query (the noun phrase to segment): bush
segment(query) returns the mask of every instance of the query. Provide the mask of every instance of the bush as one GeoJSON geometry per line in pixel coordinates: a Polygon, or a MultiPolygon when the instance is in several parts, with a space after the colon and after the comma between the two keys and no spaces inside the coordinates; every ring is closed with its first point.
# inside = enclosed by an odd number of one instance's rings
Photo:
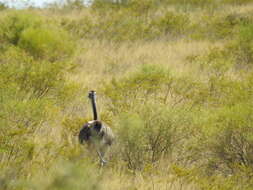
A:
{"type": "Polygon", "coordinates": [[[61,23],[62,27],[78,38],[82,39],[83,38],[90,38],[94,37],[95,33],[96,22],[94,22],[94,18],[86,16],[87,17],[83,17],[80,19],[71,19],[65,18],[61,20],[61,23]]]}
{"type": "Polygon", "coordinates": [[[123,3],[113,3],[110,1],[96,1],[93,5],[96,14],[94,15],[96,19],[91,18],[87,17],[73,21],[66,21],[65,25],[68,30],[72,31],[75,35],[80,33],[80,37],[93,38],[100,38],[108,40],[118,41],[139,40],[151,40],[163,37],[169,35],[173,37],[183,35],[189,27],[189,19],[184,15],[166,11],[162,11],[160,16],[154,15],[155,10],[158,8],[161,3],[160,1],[148,0],[150,1],[134,1],[136,0],[123,3]],[[92,20],[97,20],[93,23],[92,20]],[[74,29],[73,26],[77,26],[74,29]]]}
{"type": "Polygon", "coordinates": [[[189,19],[185,15],[177,14],[176,14],[172,12],[168,12],[159,18],[157,18],[151,22],[150,26],[154,31],[155,32],[157,31],[158,33],[154,36],[159,36],[168,35],[177,36],[184,33],[187,29],[189,26],[189,19]]]}
{"type": "Polygon", "coordinates": [[[0,3],[0,11],[4,10],[8,8],[4,3],[0,3]]]}
{"type": "Polygon", "coordinates": [[[2,63],[0,67],[1,74],[0,75],[2,82],[14,83],[18,85],[20,89],[28,93],[32,93],[38,97],[41,97],[48,93],[49,91],[61,86],[64,85],[63,75],[64,71],[68,69],[68,64],[70,63],[64,62],[57,62],[41,61],[39,62],[35,60],[25,52],[19,48],[10,47],[5,53],[0,56],[0,62],[2,63]]]}
{"type": "Polygon", "coordinates": [[[241,5],[244,4],[250,3],[253,1],[249,0],[223,0],[224,3],[233,4],[241,5]]]}
{"type": "Polygon", "coordinates": [[[136,170],[140,170],[144,168],[149,164],[155,164],[165,157],[170,158],[177,146],[177,151],[182,151],[182,147],[178,147],[179,143],[184,141],[191,128],[186,130],[185,128],[190,122],[191,116],[188,105],[185,107],[177,103],[177,97],[171,101],[167,101],[169,94],[173,93],[173,95],[177,96],[176,89],[177,80],[174,81],[169,71],[165,68],[155,65],[144,65],[137,71],[117,81],[113,81],[105,87],[104,93],[109,99],[108,110],[120,117],[116,117],[117,122],[116,126],[120,150],[121,158],[127,164],[130,169],[136,170]],[[125,110],[131,110],[131,113],[127,111],[125,110]]]}
{"type": "Polygon", "coordinates": [[[195,188],[197,188],[201,190],[234,190],[243,189],[248,190],[252,189],[253,185],[253,182],[251,176],[251,171],[246,168],[240,168],[245,171],[243,171],[239,172],[232,176],[223,176],[219,174],[210,176],[202,175],[204,174],[197,169],[198,168],[191,169],[176,165],[173,165],[172,169],[171,167],[171,172],[175,175],[185,184],[194,184],[195,188]]]}
{"type": "Polygon", "coordinates": [[[140,13],[142,14],[146,14],[151,11],[155,11],[153,10],[159,7],[157,5],[161,4],[160,3],[159,1],[151,0],[130,0],[128,4],[128,8],[135,12],[140,14],[140,13]]]}
{"type": "Polygon", "coordinates": [[[241,26],[239,29],[239,33],[236,39],[228,44],[227,47],[228,51],[229,51],[231,56],[233,56],[237,65],[251,65],[253,62],[253,43],[252,36],[253,38],[252,32],[253,28],[253,24],[247,24],[249,25],[241,26]]]}
{"type": "Polygon", "coordinates": [[[1,173],[0,176],[1,182],[0,187],[7,189],[23,189],[44,190],[48,189],[57,190],[66,190],[73,189],[80,190],[84,189],[91,190],[97,190],[101,189],[101,185],[99,182],[103,176],[99,174],[98,170],[91,162],[87,160],[83,162],[78,161],[74,163],[69,161],[64,160],[60,160],[60,158],[53,162],[53,167],[47,170],[44,168],[43,170],[37,171],[35,175],[28,180],[23,177],[15,181],[10,182],[10,177],[11,173],[1,173]]]}
{"type": "Polygon", "coordinates": [[[98,23],[96,24],[95,31],[95,35],[94,37],[98,36],[100,38],[115,41],[125,41],[132,40],[145,39],[149,38],[150,34],[148,31],[148,27],[147,25],[142,18],[139,18],[130,14],[130,15],[126,13],[128,16],[125,15],[124,12],[120,12],[116,13],[113,13],[98,23]]]}
{"type": "Polygon", "coordinates": [[[209,40],[226,39],[234,39],[237,34],[239,28],[252,22],[250,16],[251,15],[245,14],[232,13],[226,14],[222,13],[222,14],[213,13],[211,14],[202,16],[198,22],[193,27],[194,32],[192,33],[193,38],[205,38],[209,40]]]}
{"type": "Polygon", "coordinates": [[[220,48],[213,48],[209,50],[208,53],[202,56],[198,56],[193,59],[195,64],[197,63],[198,64],[201,71],[207,74],[208,77],[211,78],[215,77],[216,79],[224,77],[225,74],[234,67],[234,64],[233,57],[230,57],[226,49],[220,48]]]}
{"type": "Polygon", "coordinates": [[[122,148],[118,151],[120,151],[124,160],[126,161],[127,165],[130,169],[142,169],[142,168],[144,164],[147,160],[147,154],[146,154],[148,147],[146,147],[147,140],[144,136],[145,132],[144,131],[144,123],[138,115],[130,114],[122,114],[122,115],[119,122],[119,130],[118,134],[120,138],[121,139],[118,139],[120,144],[118,145],[122,148]]]}
{"type": "Polygon", "coordinates": [[[252,152],[253,148],[253,144],[252,137],[253,133],[251,125],[252,123],[252,118],[250,117],[252,110],[250,107],[251,105],[247,103],[242,103],[229,107],[225,107],[216,112],[215,116],[208,121],[211,123],[211,127],[209,124],[209,132],[207,137],[210,141],[205,144],[210,147],[209,149],[212,155],[212,156],[207,159],[209,160],[208,167],[208,172],[217,172],[217,170],[222,173],[229,174],[235,174],[240,166],[247,167],[251,167],[253,162],[252,152]]]}
{"type": "Polygon", "coordinates": [[[24,12],[21,13],[17,11],[16,13],[15,11],[8,14],[0,19],[0,38],[5,40],[10,43],[14,45],[17,45],[20,39],[20,37],[23,31],[26,29],[31,27],[32,28],[40,27],[45,21],[40,16],[24,12]]]}
{"type": "Polygon", "coordinates": [[[94,0],[92,4],[92,8],[97,9],[104,10],[114,8],[119,8],[122,6],[120,5],[124,5],[128,3],[128,0],[122,0],[122,4],[121,2],[120,0],[112,1],[114,0],[94,0]]]}
{"type": "Polygon", "coordinates": [[[189,4],[195,6],[200,6],[209,5],[213,2],[215,1],[209,0],[191,0],[187,1],[183,0],[176,1],[178,0],[173,0],[171,1],[166,1],[169,3],[185,4],[189,4]]]}
{"type": "Polygon", "coordinates": [[[252,75],[251,74],[240,81],[235,81],[227,75],[215,76],[216,77],[211,76],[209,80],[209,92],[204,101],[205,106],[200,109],[195,125],[200,127],[199,141],[195,145],[196,150],[193,154],[194,159],[203,159],[203,171],[205,171],[207,175],[212,175],[216,173],[220,173],[224,175],[234,175],[241,167],[252,168],[252,157],[253,143],[251,137],[253,133],[251,126],[253,122],[251,115],[252,110],[252,106],[250,101],[251,97],[251,90],[253,88],[249,85],[252,75]]]}
{"type": "Polygon", "coordinates": [[[75,9],[79,9],[79,10],[83,8],[84,8],[84,2],[86,1],[82,0],[67,0],[64,5],[63,7],[64,9],[68,9],[72,10],[75,9]]]}
{"type": "Polygon", "coordinates": [[[43,17],[23,12],[19,13],[15,12],[7,14],[6,18],[0,20],[1,27],[0,28],[0,37],[3,41],[19,47],[25,49],[32,56],[36,58],[42,59],[46,59],[50,61],[63,60],[69,57],[73,54],[74,50],[74,43],[71,39],[67,32],[59,28],[56,24],[53,27],[53,23],[47,22],[43,17]]]}
{"type": "MultiPolygon", "coordinates": [[[[42,29],[43,22],[35,16],[24,14],[19,15],[15,13],[6,18],[6,20],[0,20],[6,24],[0,26],[0,37],[4,44],[1,48],[0,61],[0,108],[1,106],[0,115],[0,149],[0,167],[4,170],[0,177],[0,188],[9,189],[14,189],[19,185],[13,182],[25,178],[33,173],[32,168],[38,168],[38,164],[41,160],[35,163],[34,159],[42,155],[43,159],[48,159],[45,162],[48,168],[53,159],[51,151],[52,138],[47,142],[43,142],[45,138],[42,133],[49,135],[51,131],[45,126],[52,125],[66,104],[78,90],[79,86],[67,83],[64,74],[68,71],[72,64],[68,59],[75,49],[66,45],[68,49],[66,50],[62,42],[63,38],[69,39],[67,33],[54,27],[58,34],[52,28],[43,30],[42,29]],[[44,148],[40,148],[36,139],[43,136],[39,141],[44,148]],[[56,38],[61,36],[62,39],[56,38]],[[34,31],[38,32],[36,35],[34,31]],[[2,180],[4,185],[2,187],[2,180]]],[[[58,148],[58,152],[62,149],[57,146],[53,146],[58,148]]],[[[66,42],[70,45],[74,42],[66,42]]],[[[61,135],[61,132],[56,134],[61,135]]]]}
{"type": "MultiPolygon", "coordinates": [[[[244,169],[252,171],[252,155],[253,145],[251,137],[253,133],[251,125],[253,121],[251,116],[252,108],[251,110],[252,104],[250,101],[252,98],[251,88],[252,74],[250,69],[242,75],[238,71],[237,62],[235,62],[237,55],[235,49],[229,49],[227,45],[223,48],[215,48],[210,50],[207,55],[195,57],[191,63],[199,65],[205,81],[202,95],[202,99],[198,113],[198,116],[195,116],[195,127],[199,126],[199,133],[196,137],[192,154],[193,160],[198,160],[201,165],[202,171],[206,176],[227,175],[235,176],[238,171],[244,173],[244,169]],[[240,78],[234,78],[231,72],[236,75],[239,74],[240,78]]],[[[243,33],[242,35],[240,30],[240,34],[235,41],[242,43],[243,39],[250,44],[250,36],[248,32],[243,33]]],[[[194,93],[194,99],[196,99],[196,93],[194,93]]],[[[217,182],[217,186],[222,185],[217,182]]],[[[178,89],[182,89],[179,85],[178,89]]]]}
{"type": "Polygon", "coordinates": [[[245,24],[240,24],[235,27],[238,30],[233,32],[234,39],[227,41],[223,47],[216,48],[210,49],[208,54],[203,56],[198,56],[192,59],[196,62],[200,63],[201,67],[205,68],[209,67],[208,72],[218,76],[224,75],[228,71],[235,70],[248,69],[251,65],[253,61],[252,52],[253,46],[252,37],[252,33],[253,25],[249,23],[245,22],[245,24]]]}
{"type": "Polygon", "coordinates": [[[178,145],[184,141],[188,134],[189,130],[185,130],[184,126],[185,127],[189,121],[188,115],[186,114],[185,110],[181,108],[183,110],[175,109],[169,109],[164,106],[160,105],[150,105],[141,106],[138,113],[124,113],[120,115],[119,120],[117,127],[118,131],[117,131],[120,150],[121,159],[126,162],[127,166],[131,169],[136,170],[140,170],[151,164],[154,164],[162,160],[162,158],[171,159],[173,154],[177,151],[183,150],[178,145]],[[179,114],[182,117],[178,117],[179,114]]]}
{"type": "Polygon", "coordinates": [[[67,58],[74,53],[74,45],[67,33],[62,30],[56,28],[52,28],[46,27],[48,28],[29,28],[23,31],[20,36],[20,41],[19,39],[18,45],[19,47],[24,49],[36,58],[45,59],[52,61],[61,60],[63,60],[67,58]]]}
{"type": "Polygon", "coordinates": [[[166,1],[161,1],[163,2],[163,6],[175,6],[178,10],[187,11],[187,12],[201,9],[210,10],[216,9],[220,4],[215,0],[181,0],[164,0],[166,1]]]}
{"type": "Polygon", "coordinates": [[[104,91],[105,95],[112,100],[109,106],[109,110],[115,113],[118,113],[125,110],[130,110],[128,109],[134,110],[137,102],[141,104],[144,104],[150,101],[161,102],[166,101],[167,94],[166,93],[167,88],[170,88],[171,81],[172,79],[169,71],[165,68],[160,66],[154,65],[145,65],[141,67],[140,66],[139,70],[120,80],[116,81],[112,79],[111,83],[105,86],[104,91]]]}

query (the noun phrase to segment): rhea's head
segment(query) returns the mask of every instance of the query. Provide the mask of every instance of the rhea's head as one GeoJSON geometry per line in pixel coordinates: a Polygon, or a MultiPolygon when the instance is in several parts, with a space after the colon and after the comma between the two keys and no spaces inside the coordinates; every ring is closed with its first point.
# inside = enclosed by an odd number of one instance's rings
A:
{"type": "Polygon", "coordinates": [[[89,90],[88,98],[93,99],[97,98],[96,97],[96,92],[92,90],[90,92],[89,90]]]}

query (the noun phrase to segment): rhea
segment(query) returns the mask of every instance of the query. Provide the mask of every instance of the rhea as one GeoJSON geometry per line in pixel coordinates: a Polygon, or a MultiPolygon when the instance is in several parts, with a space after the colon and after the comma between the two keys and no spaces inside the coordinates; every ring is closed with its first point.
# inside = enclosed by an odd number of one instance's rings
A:
{"type": "Polygon", "coordinates": [[[98,117],[96,105],[96,92],[94,91],[90,91],[88,95],[89,100],[90,99],[92,107],[93,113],[93,120],[90,121],[85,124],[82,128],[79,133],[79,142],[82,144],[87,143],[89,148],[93,147],[97,153],[99,157],[101,166],[102,165],[103,167],[107,162],[104,157],[105,157],[105,154],[110,146],[111,146],[115,138],[113,133],[110,127],[104,124],[102,121],[98,120],[98,117]]]}

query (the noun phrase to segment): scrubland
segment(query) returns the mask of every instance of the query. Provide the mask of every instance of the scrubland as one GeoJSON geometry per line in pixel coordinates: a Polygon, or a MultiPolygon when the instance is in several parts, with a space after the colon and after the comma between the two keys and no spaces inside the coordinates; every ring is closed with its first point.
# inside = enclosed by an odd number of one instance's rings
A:
{"type": "Polygon", "coordinates": [[[124,1],[118,4],[98,0],[90,7],[83,7],[78,0],[63,7],[51,6],[44,9],[30,8],[26,10],[12,10],[0,5],[0,189],[7,190],[70,190],[74,189],[143,190],[153,189],[176,190],[253,190],[253,16],[253,2],[249,0],[162,0],[140,0],[124,1]],[[98,107],[101,119],[111,126],[117,137],[116,142],[107,156],[110,161],[106,167],[100,168],[97,156],[78,143],[77,136],[82,125],[93,117],[87,95],[88,90],[96,90],[98,95],[98,107]]]}

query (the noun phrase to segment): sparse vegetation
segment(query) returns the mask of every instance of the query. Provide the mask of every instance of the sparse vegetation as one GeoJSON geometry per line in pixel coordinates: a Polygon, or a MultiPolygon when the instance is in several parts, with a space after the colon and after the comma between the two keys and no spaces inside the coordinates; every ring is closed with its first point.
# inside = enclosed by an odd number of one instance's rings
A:
{"type": "Polygon", "coordinates": [[[0,189],[12,190],[75,189],[116,189],[157,189],[222,190],[253,189],[253,66],[253,5],[251,0],[216,0],[212,1],[196,0],[185,1],[129,0],[117,2],[98,0],[90,7],[86,7],[78,0],[61,7],[53,6],[43,9],[12,10],[0,4],[0,172],[0,189]],[[95,89],[100,95],[98,100],[100,105],[101,119],[112,127],[117,136],[117,142],[109,154],[111,162],[103,170],[99,168],[97,157],[78,144],[77,135],[82,126],[91,116],[89,103],[86,97],[88,89],[95,89]]]}

